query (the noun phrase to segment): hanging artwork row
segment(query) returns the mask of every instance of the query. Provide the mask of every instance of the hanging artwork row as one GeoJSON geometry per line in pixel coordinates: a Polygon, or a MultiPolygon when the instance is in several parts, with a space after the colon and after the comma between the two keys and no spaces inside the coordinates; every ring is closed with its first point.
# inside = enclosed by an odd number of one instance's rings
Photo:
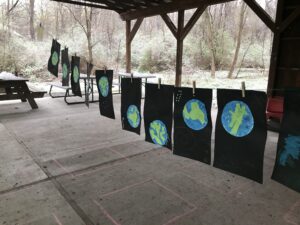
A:
{"type": "Polygon", "coordinates": [[[300,90],[290,90],[285,92],[284,108],[284,112],[283,119],[281,125],[277,150],[276,162],[272,176],[272,180],[273,179],[277,181],[298,192],[300,192],[300,103],[300,90]]]}

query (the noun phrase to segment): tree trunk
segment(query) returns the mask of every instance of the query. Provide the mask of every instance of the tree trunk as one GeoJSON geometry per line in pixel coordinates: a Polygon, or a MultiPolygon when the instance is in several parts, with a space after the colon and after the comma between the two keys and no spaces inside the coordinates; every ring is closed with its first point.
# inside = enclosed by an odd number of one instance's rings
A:
{"type": "Polygon", "coordinates": [[[89,11],[86,6],[84,9],[85,9],[86,28],[86,33],[88,45],[88,49],[89,61],[91,64],[93,61],[93,56],[92,47],[93,49],[92,42],[92,29],[91,25],[92,19],[92,7],[89,11]]]}
{"type": "Polygon", "coordinates": [[[30,19],[29,23],[30,27],[30,36],[32,40],[35,40],[35,36],[34,23],[34,14],[35,14],[34,10],[35,0],[30,0],[30,8],[29,6],[30,10],[29,9],[30,19]]]}
{"type": "Polygon", "coordinates": [[[216,51],[213,39],[213,28],[212,19],[209,10],[209,8],[207,8],[204,13],[205,13],[206,21],[209,23],[207,24],[208,30],[207,34],[209,46],[211,53],[211,77],[214,78],[215,78],[216,68],[216,51]]]}
{"type": "Polygon", "coordinates": [[[239,20],[238,31],[236,41],[236,47],[232,63],[230,67],[229,73],[228,74],[228,78],[233,78],[233,73],[235,69],[238,59],[240,49],[241,45],[241,41],[243,30],[245,24],[246,16],[246,12],[247,6],[245,2],[243,1],[242,0],[241,7],[239,15],[239,20]]]}

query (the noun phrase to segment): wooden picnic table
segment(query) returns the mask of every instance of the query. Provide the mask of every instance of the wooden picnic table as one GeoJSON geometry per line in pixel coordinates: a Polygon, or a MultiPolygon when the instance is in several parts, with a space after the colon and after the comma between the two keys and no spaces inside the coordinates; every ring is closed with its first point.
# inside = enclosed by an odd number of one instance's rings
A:
{"type": "Polygon", "coordinates": [[[14,75],[10,73],[5,72],[1,72],[3,73],[0,73],[0,101],[9,100],[14,100],[19,99],[23,102],[24,102],[28,101],[32,109],[37,109],[38,107],[34,99],[35,98],[43,97],[45,92],[36,92],[32,91],[28,88],[27,83],[28,79],[21,78],[14,75]]]}

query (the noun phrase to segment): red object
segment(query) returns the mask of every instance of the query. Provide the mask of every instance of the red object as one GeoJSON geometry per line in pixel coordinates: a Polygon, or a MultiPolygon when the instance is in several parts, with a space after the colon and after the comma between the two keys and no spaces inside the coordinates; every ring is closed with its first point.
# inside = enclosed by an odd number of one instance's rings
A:
{"type": "Polygon", "coordinates": [[[268,100],[267,107],[267,111],[266,113],[267,119],[273,118],[277,119],[281,121],[283,116],[283,108],[284,98],[282,97],[277,96],[273,97],[269,97],[268,100]]]}

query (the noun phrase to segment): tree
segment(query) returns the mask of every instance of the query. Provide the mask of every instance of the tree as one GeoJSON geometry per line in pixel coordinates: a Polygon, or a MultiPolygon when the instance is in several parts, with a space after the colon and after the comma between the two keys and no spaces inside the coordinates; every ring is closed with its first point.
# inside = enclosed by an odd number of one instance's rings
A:
{"type": "Polygon", "coordinates": [[[35,36],[34,23],[34,16],[35,12],[34,10],[35,0],[30,0],[29,11],[29,20],[30,18],[29,24],[30,32],[30,36],[32,40],[35,40],[35,36]]]}
{"type": "Polygon", "coordinates": [[[234,54],[232,63],[230,67],[229,73],[228,74],[228,78],[233,78],[233,73],[235,69],[238,59],[240,49],[241,45],[241,40],[246,20],[246,14],[247,6],[245,2],[243,1],[242,0],[239,16],[238,32],[237,30],[236,45],[235,52],[234,54]]]}

